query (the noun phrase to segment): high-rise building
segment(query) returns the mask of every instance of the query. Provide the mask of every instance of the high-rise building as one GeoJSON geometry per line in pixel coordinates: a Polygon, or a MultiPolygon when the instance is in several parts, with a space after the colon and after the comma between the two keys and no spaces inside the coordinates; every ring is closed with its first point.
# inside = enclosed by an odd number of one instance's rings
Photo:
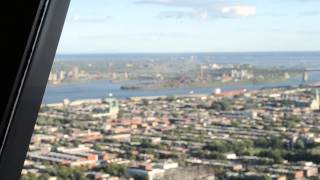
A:
{"type": "Polygon", "coordinates": [[[112,78],[113,80],[117,79],[117,75],[114,71],[112,74],[112,78]]]}
{"type": "Polygon", "coordinates": [[[205,66],[201,65],[200,70],[200,81],[204,81],[205,79],[205,71],[204,73],[205,66]]]}
{"type": "Polygon", "coordinates": [[[65,71],[60,71],[59,74],[59,78],[60,80],[64,80],[65,78],[65,73],[66,75],[65,71]]]}
{"type": "Polygon", "coordinates": [[[119,103],[117,99],[112,98],[108,98],[104,100],[108,103],[106,104],[109,104],[109,111],[110,117],[116,117],[118,115],[119,109],[119,103]]]}
{"type": "Polygon", "coordinates": [[[72,71],[73,77],[74,79],[78,79],[79,77],[79,69],[76,65],[76,67],[74,67],[72,71]]]}
{"type": "Polygon", "coordinates": [[[320,101],[319,92],[317,88],[315,91],[315,98],[311,101],[310,108],[313,110],[319,110],[320,108],[320,101]]]}

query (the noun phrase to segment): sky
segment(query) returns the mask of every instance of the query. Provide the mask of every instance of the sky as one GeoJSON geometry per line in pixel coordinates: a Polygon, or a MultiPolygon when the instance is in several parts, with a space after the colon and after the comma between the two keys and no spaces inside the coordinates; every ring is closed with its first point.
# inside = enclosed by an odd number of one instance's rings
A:
{"type": "Polygon", "coordinates": [[[320,0],[315,0],[72,0],[58,48],[58,54],[81,53],[156,53],[179,52],[239,52],[274,51],[320,51],[320,0]]]}

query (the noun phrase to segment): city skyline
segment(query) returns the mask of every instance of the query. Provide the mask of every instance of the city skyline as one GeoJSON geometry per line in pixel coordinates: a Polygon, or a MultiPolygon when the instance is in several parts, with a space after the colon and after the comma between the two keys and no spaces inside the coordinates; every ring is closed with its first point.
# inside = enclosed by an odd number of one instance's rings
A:
{"type": "Polygon", "coordinates": [[[311,0],[277,1],[247,1],[243,0],[239,1],[203,0],[196,1],[184,0],[136,0],[120,1],[98,0],[89,3],[84,0],[79,0],[71,4],[58,50],[58,54],[79,53],[115,53],[126,52],[130,53],[139,52],[149,53],[174,52],[235,52],[258,51],[317,51],[317,45],[320,39],[320,28],[316,23],[320,15],[319,8],[320,2],[311,0]]]}

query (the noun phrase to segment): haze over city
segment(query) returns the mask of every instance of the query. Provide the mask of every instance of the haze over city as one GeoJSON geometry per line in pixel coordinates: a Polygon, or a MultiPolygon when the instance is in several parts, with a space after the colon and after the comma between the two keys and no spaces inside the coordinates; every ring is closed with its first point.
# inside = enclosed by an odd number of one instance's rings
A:
{"type": "Polygon", "coordinates": [[[320,16],[320,2],[315,0],[270,0],[266,1],[258,0],[243,0],[235,1],[213,0],[123,0],[119,1],[105,0],[90,1],[86,0],[72,1],[58,50],[58,54],[79,53],[110,53],[133,52],[204,52],[283,51],[315,51],[319,50],[318,42],[320,41],[320,27],[317,23],[320,16]]]}

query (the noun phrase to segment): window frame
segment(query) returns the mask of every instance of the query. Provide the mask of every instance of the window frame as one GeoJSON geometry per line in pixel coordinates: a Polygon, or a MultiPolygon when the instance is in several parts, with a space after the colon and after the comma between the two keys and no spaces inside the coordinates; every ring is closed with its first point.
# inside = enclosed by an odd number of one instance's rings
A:
{"type": "MultiPolygon", "coordinates": [[[[45,90],[48,78],[53,62],[61,33],[70,2],[70,0],[34,0],[31,2],[27,1],[23,2],[15,1],[9,2],[7,7],[6,5],[2,6],[9,11],[4,13],[14,12],[16,16],[20,16],[22,21],[26,24],[25,29],[16,29],[18,33],[23,33],[27,34],[28,39],[18,39],[16,40],[12,37],[6,37],[10,42],[10,38],[18,45],[24,45],[23,51],[13,49],[9,49],[10,53],[18,53],[21,58],[12,59],[12,61],[18,62],[14,68],[17,69],[15,77],[7,77],[13,80],[13,84],[10,88],[10,95],[6,104],[3,110],[2,119],[0,126],[0,178],[6,180],[12,180],[20,178],[23,166],[34,127],[45,90]],[[21,12],[14,6],[24,6],[25,10],[21,12]]],[[[14,21],[16,18],[8,16],[7,21],[14,21]]],[[[5,36],[8,34],[2,34],[5,36]]]]}

